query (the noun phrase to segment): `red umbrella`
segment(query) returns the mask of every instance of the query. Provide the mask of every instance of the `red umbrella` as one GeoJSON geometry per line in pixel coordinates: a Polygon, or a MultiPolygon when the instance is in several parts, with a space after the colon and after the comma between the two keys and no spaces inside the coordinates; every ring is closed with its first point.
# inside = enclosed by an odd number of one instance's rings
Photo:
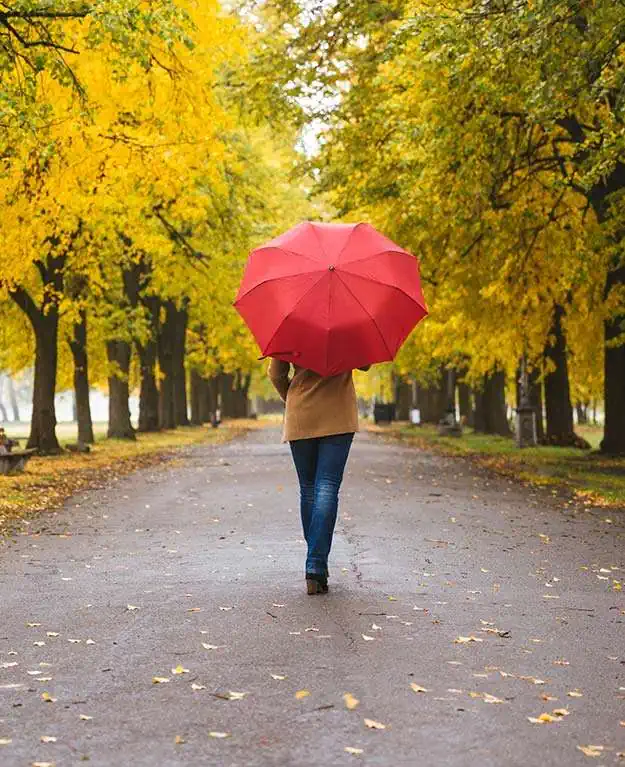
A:
{"type": "Polygon", "coordinates": [[[250,255],[235,305],[255,336],[264,356],[271,356],[329,376],[374,363],[392,360],[410,332],[428,313],[421,289],[417,259],[367,224],[329,224],[304,222],[253,251],[250,255]]]}

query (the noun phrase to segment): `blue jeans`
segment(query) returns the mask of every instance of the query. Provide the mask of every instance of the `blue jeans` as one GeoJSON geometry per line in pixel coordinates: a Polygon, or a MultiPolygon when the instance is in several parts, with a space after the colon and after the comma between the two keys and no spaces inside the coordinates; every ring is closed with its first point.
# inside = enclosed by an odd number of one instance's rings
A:
{"type": "Polygon", "coordinates": [[[301,515],[304,536],[308,546],[308,552],[306,562],[306,573],[328,576],[327,564],[337,515],[339,490],[353,438],[354,432],[335,435],[290,441],[290,446],[300,485],[301,515]]]}

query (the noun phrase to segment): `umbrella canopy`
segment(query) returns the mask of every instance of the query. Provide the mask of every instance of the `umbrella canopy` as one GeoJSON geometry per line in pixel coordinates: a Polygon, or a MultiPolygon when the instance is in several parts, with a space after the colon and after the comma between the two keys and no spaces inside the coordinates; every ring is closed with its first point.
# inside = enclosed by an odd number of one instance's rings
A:
{"type": "Polygon", "coordinates": [[[428,314],[421,289],[417,259],[367,224],[330,224],[304,222],[253,251],[250,255],[235,305],[255,336],[264,356],[271,356],[329,376],[374,363],[392,360],[408,335],[418,322],[428,314]]]}

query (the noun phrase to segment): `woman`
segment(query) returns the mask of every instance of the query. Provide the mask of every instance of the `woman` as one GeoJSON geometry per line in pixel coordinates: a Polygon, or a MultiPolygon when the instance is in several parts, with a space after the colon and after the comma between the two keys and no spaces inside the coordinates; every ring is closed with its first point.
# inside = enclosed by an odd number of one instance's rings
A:
{"type": "Polygon", "coordinates": [[[354,434],[358,429],[358,415],[356,395],[351,371],[330,377],[323,377],[311,371],[294,365],[293,375],[290,379],[290,364],[273,358],[268,370],[272,382],[286,406],[283,440],[289,442],[300,486],[301,516],[304,535],[308,548],[306,563],[307,594],[328,593],[328,560],[337,515],[339,490],[354,434]]]}

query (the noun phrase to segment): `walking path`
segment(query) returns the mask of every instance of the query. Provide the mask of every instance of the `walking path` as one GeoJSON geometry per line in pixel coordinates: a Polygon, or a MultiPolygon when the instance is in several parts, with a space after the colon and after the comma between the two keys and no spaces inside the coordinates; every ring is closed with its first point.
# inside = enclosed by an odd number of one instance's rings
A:
{"type": "Polygon", "coordinates": [[[543,493],[487,476],[467,464],[358,435],[348,466],[331,562],[330,594],[306,596],[295,480],[288,451],[273,428],[225,446],[191,448],[184,459],[124,478],[108,488],[78,496],[56,515],[40,515],[25,534],[0,547],[0,766],[20,767],[39,762],[64,767],[88,762],[94,767],[171,767],[179,765],[280,766],[351,765],[477,767],[618,764],[625,749],[625,599],[618,589],[624,578],[624,519],[619,514],[562,507],[543,493]],[[360,701],[351,711],[342,696],[347,692],[360,701]],[[589,757],[576,747],[603,746],[589,757]],[[547,712],[553,721],[531,722],[547,712]]]}

